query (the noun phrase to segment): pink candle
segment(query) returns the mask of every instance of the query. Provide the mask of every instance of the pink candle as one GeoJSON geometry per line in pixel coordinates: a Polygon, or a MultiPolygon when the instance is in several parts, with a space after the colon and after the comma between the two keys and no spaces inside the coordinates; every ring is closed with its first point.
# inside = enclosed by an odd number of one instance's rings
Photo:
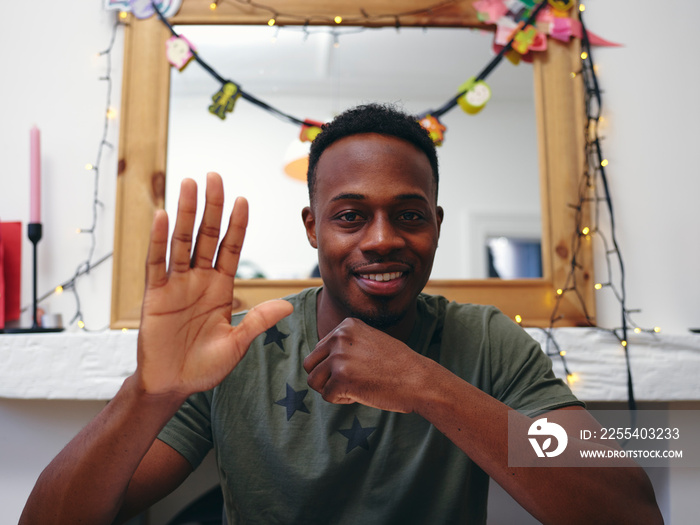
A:
{"type": "Polygon", "coordinates": [[[40,150],[40,130],[34,125],[30,131],[30,218],[29,223],[41,223],[41,173],[40,150]]]}

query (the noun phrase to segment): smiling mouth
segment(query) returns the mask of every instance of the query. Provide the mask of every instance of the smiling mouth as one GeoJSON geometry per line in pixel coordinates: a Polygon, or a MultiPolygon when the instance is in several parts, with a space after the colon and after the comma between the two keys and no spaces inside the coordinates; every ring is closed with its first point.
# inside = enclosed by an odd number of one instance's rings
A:
{"type": "Polygon", "coordinates": [[[403,274],[403,272],[391,272],[387,273],[363,274],[359,275],[364,279],[380,282],[384,282],[394,280],[400,278],[403,274]]]}

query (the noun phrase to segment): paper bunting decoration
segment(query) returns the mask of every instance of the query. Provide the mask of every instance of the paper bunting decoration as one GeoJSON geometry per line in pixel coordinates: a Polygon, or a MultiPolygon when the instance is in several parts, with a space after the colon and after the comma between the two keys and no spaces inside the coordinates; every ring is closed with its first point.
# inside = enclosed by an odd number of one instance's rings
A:
{"type": "Polygon", "coordinates": [[[442,124],[441,124],[437,118],[432,116],[428,114],[419,120],[419,124],[428,131],[430,137],[433,141],[436,146],[441,146],[443,142],[444,138],[444,132],[447,128],[442,124]]]}
{"type": "Polygon", "coordinates": [[[574,4],[574,0],[548,0],[549,5],[556,11],[560,12],[564,12],[568,11],[572,8],[574,4]]]}
{"type": "Polygon", "coordinates": [[[232,112],[236,101],[240,95],[240,91],[239,86],[232,82],[226,82],[219,91],[212,96],[213,104],[209,106],[209,112],[217,116],[223,120],[226,118],[226,113],[232,112]]]}
{"type": "Polygon", "coordinates": [[[534,42],[537,35],[537,30],[532,26],[528,26],[522,29],[521,29],[516,32],[512,46],[512,49],[523,55],[527,53],[534,42]]]}
{"type": "Polygon", "coordinates": [[[182,35],[177,36],[171,36],[166,42],[166,56],[171,65],[182,71],[194,57],[192,51],[194,48],[188,40],[182,35]]]}
{"type": "Polygon", "coordinates": [[[146,19],[152,16],[156,12],[150,0],[130,0],[129,2],[131,11],[136,18],[141,19],[146,19]]]}
{"type": "Polygon", "coordinates": [[[477,81],[473,76],[459,87],[459,92],[464,94],[458,98],[458,102],[461,108],[467,113],[473,115],[481,111],[491,97],[491,89],[483,80],[477,81]]]}
{"type": "Polygon", "coordinates": [[[312,142],[316,137],[322,130],[324,123],[310,120],[306,119],[308,120],[304,120],[299,136],[300,142],[312,142]]]}
{"type": "MultiPolygon", "coordinates": [[[[143,19],[149,18],[155,14],[156,10],[151,0],[107,0],[105,7],[108,9],[116,9],[124,11],[131,11],[136,18],[143,19]]],[[[164,17],[173,17],[179,10],[183,0],[163,0],[155,2],[155,6],[164,17]]]]}
{"type": "MultiPolygon", "coordinates": [[[[465,112],[472,115],[481,111],[491,97],[491,88],[483,81],[504,56],[516,64],[522,60],[530,62],[533,58],[531,51],[545,50],[547,46],[546,34],[565,41],[572,37],[582,38],[582,25],[580,21],[571,19],[567,13],[553,7],[543,0],[538,3],[534,0],[475,0],[474,5],[481,21],[496,24],[496,36],[494,40],[496,55],[477,76],[471,78],[461,86],[456,96],[437,109],[422,113],[424,124],[434,142],[439,145],[443,142],[445,128],[437,119],[459,104],[465,112]],[[508,51],[500,53],[506,45],[508,51]]],[[[165,16],[162,7],[179,9],[181,0],[172,0],[168,2],[148,2],[144,0],[127,0],[140,17],[146,16],[151,8],[173,36],[166,45],[167,58],[172,65],[181,69],[193,58],[217,80],[221,83],[221,89],[212,96],[213,103],[209,107],[209,112],[224,120],[227,113],[232,112],[237,99],[242,97],[247,101],[301,128],[299,137],[302,142],[312,141],[321,131],[322,123],[309,120],[301,120],[258,99],[250,93],[241,91],[238,85],[222,76],[206,63],[187,40],[176,32],[165,16]]],[[[618,45],[604,40],[586,30],[587,45],[618,45]]],[[[112,4],[118,0],[106,0],[112,4]]],[[[567,2],[558,2],[564,6],[567,2]]]]}
{"type": "Polygon", "coordinates": [[[474,8],[477,10],[477,16],[480,21],[487,23],[495,23],[508,13],[508,9],[502,0],[478,0],[473,3],[474,8]]]}
{"type": "MultiPolygon", "coordinates": [[[[527,62],[532,62],[532,57],[529,52],[546,50],[547,46],[546,40],[547,36],[566,42],[573,37],[582,38],[580,21],[570,18],[572,8],[575,3],[571,0],[548,0],[548,4],[541,9],[537,15],[534,35],[531,29],[527,28],[523,29],[522,34],[518,33],[512,47],[517,53],[506,53],[507,58],[516,65],[521,59],[527,62]]],[[[528,0],[476,0],[473,5],[477,11],[477,17],[484,22],[496,25],[496,34],[494,40],[494,51],[498,53],[512,38],[513,32],[524,19],[530,15],[535,2],[528,0]]],[[[618,44],[605,40],[588,31],[588,37],[591,45],[604,46],[618,46],[618,44]]]]}

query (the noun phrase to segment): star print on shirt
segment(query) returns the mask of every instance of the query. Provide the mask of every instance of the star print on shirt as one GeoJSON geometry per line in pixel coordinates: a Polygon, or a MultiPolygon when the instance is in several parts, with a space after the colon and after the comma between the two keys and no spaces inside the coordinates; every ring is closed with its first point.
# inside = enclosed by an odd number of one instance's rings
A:
{"type": "Polygon", "coordinates": [[[267,345],[272,343],[276,343],[282,351],[285,351],[282,341],[283,339],[287,338],[290,334],[285,334],[279,331],[276,326],[273,326],[265,332],[266,336],[263,345],[267,345]]]}
{"type": "Polygon", "coordinates": [[[376,429],[376,427],[362,427],[357,417],[355,415],[352,427],[349,429],[340,429],[339,432],[348,439],[348,444],[346,450],[346,454],[350,452],[355,448],[359,446],[369,451],[369,444],[367,439],[376,429]]]}
{"type": "Polygon", "coordinates": [[[289,421],[296,411],[302,411],[300,412],[310,413],[303,401],[309,390],[307,389],[296,392],[289,384],[286,384],[286,397],[274,402],[277,404],[286,407],[287,422],[289,421]]]}

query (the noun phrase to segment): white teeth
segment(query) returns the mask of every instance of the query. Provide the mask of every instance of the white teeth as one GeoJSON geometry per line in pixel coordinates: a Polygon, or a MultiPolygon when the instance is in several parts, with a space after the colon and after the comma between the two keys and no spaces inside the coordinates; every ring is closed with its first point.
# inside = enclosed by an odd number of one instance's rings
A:
{"type": "Polygon", "coordinates": [[[361,274],[362,278],[379,282],[388,281],[399,278],[403,274],[400,272],[390,272],[392,273],[370,274],[361,274]]]}

